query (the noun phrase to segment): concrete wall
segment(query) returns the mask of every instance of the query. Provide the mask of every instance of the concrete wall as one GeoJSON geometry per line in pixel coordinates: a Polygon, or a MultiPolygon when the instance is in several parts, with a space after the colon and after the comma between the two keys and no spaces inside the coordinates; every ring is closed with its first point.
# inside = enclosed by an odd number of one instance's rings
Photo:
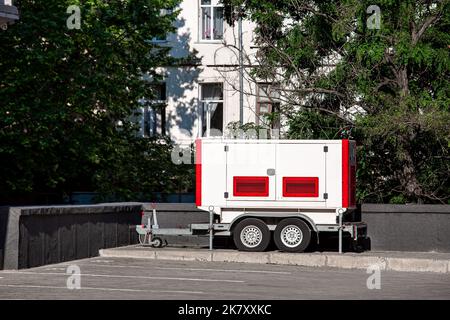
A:
{"type": "Polygon", "coordinates": [[[103,204],[87,206],[18,207],[0,208],[0,269],[20,269],[90,257],[97,256],[99,249],[117,247],[137,243],[137,237],[134,226],[140,223],[141,218],[140,211],[143,206],[139,203],[128,203],[126,204],[103,204]]]}
{"type": "Polygon", "coordinates": [[[362,218],[368,225],[368,234],[371,239],[371,250],[402,251],[413,251],[426,252],[430,251],[443,252],[450,252],[450,205],[395,205],[373,204],[363,204],[361,212],[362,218]]]}
{"type": "MultiPolygon", "coordinates": [[[[141,207],[151,211],[151,205],[138,203],[126,203],[124,204],[105,204],[85,206],[21,207],[0,207],[0,269],[14,269],[31,267],[97,256],[99,249],[116,247],[138,243],[134,225],[147,222],[147,215],[140,216],[141,207]]],[[[360,218],[368,224],[368,232],[371,239],[371,250],[380,251],[426,251],[450,252],[450,205],[387,205],[363,204],[360,218]]],[[[209,214],[196,208],[194,204],[184,203],[180,204],[156,204],[159,227],[178,228],[185,228],[192,223],[208,223],[209,214]]],[[[170,244],[189,246],[207,246],[208,238],[188,237],[167,237],[170,244]]]]}
{"type": "Polygon", "coordinates": [[[9,207],[0,207],[0,270],[4,269],[3,268],[4,262],[4,256],[6,240],[6,233],[8,221],[8,217],[9,207]]]}

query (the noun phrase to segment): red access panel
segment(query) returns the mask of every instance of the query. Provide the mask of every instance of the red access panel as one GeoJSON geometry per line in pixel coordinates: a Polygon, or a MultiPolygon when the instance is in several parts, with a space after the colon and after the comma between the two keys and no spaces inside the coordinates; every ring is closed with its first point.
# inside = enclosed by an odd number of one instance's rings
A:
{"type": "Polygon", "coordinates": [[[233,196],[246,197],[269,197],[269,177],[265,177],[259,176],[261,177],[249,176],[233,176],[233,196]]]}
{"type": "Polygon", "coordinates": [[[319,177],[283,177],[283,197],[319,197],[319,177]]]}

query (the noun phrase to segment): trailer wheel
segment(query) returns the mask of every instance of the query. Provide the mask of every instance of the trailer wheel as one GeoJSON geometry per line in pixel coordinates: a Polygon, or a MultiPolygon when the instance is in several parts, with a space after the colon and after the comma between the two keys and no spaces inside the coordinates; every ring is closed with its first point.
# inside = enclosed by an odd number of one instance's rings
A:
{"type": "Polygon", "coordinates": [[[240,251],[246,251],[261,252],[267,249],[270,242],[270,232],[268,226],[262,221],[258,219],[254,218],[248,218],[239,222],[236,226],[233,232],[233,239],[236,246],[240,251]]]}
{"type": "Polygon", "coordinates": [[[281,221],[277,226],[274,233],[274,241],[277,247],[280,251],[291,252],[303,252],[308,246],[310,242],[311,238],[311,231],[308,225],[303,221],[299,219],[295,218],[286,218],[281,221]]]}
{"type": "Polygon", "coordinates": [[[163,246],[163,242],[161,238],[155,237],[154,239],[153,237],[153,242],[152,247],[157,248],[161,248],[163,246]]]}

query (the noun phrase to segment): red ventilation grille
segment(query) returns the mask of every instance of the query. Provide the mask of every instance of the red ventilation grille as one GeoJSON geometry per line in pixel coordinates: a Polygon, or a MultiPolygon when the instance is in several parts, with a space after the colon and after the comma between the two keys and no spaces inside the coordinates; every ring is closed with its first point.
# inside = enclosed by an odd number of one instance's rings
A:
{"type": "Polygon", "coordinates": [[[259,197],[267,197],[269,194],[269,177],[244,177],[235,176],[233,179],[233,195],[236,196],[259,197]]]}
{"type": "Polygon", "coordinates": [[[319,181],[318,177],[283,177],[283,197],[318,197],[319,181]]]}

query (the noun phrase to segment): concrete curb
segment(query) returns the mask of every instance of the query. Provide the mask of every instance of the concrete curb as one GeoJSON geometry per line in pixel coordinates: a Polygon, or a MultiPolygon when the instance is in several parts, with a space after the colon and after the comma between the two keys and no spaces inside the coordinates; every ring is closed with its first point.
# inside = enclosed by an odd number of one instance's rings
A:
{"type": "Polygon", "coordinates": [[[324,267],[350,269],[366,269],[370,266],[376,265],[382,270],[390,271],[413,272],[429,272],[445,274],[450,274],[450,259],[419,258],[359,255],[353,253],[349,253],[341,255],[333,253],[305,253],[297,254],[277,252],[264,252],[260,253],[250,252],[242,252],[231,250],[214,250],[213,252],[203,249],[196,250],[188,249],[160,249],[137,247],[123,248],[102,249],[98,252],[101,257],[116,258],[128,258],[162,260],[193,261],[208,262],[231,262],[265,264],[292,265],[310,267],[324,267]]]}

